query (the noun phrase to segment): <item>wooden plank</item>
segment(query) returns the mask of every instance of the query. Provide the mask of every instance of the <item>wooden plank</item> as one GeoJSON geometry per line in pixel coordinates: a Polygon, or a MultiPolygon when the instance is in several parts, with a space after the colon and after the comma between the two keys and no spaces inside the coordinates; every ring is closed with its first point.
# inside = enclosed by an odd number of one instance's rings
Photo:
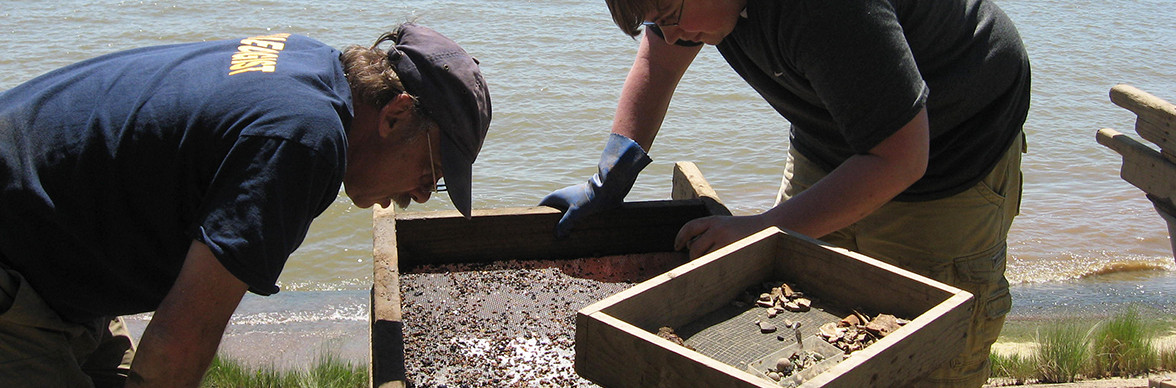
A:
{"type": "Polygon", "coordinates": [[[395,214],[392,209],[386,209],[377,205],[373,213],[373,247],[374,281],[370,296],[371,306],[371,314],[369,318],[371,339],[369,379],[372,387],[385,388],[397,388],[404,387],[406,373],[403,334],[401,302],[399,291],[399,277],[395,214]]]}
{"type": "Polygon", "coordinates": [[[1170,373],[1164,375],[1153,376],[1149,377],[1148,382],[1148,388],[1176,388],[1176,374],[1170,373]]]}
{"type": "Polygon", "coordinates": [[[467,220],[455,211],[405,213],[396,215],[396,240],[400,270],[406,271],[423,264],[436,264],[506,260],[567,259],[621,254],[673,252],[673,240],[681,226],[692,219],[711,215],[701,199],[689,200],[632,202],[626,203],[619,208],[596,215],[580,222],[566,239],[555,239],[554,227],[562,215],[556,208],[544,207],[474,210],[471,219],[467,220]]]}
{"type": "Polygon", "coordinates": [[[1172,148],[1171,144],[1176,143],[1176,139],[1172,139],[1176,134],[1172,128],[1165,128],[1154,122],[1141,116],[1137,119],[1136,126],[1136,131],[1147,140],[1167,148],[1161,148],[1160,153],[1164,158],[1170,162],[1176,163],[1176,148],[1172,148]]]}
{"type": "Polygon", "coordinates": [[[797,283],[802,290],[829,299],[835,300],[844,307],[852,308],[871,315],[885,313],[910,319],[931,309],[953,295],[964,291],[931,280],[901,268],[855,252],[831,246],[809,237],[784,231],[780,236],[781,242],[777,272],[786,275],[785,281],[797,283]],[[885,292],[879,292],[881,284],[885,284],[885,292]]]}
{"type": "MultiPolygon", "coordinates": [[[[674,179],[689,186],[693,196],[680,200],[625,203],[618,209],[595,216],[579,224],[568,238],[556,241],[553,228],[562,215],[560,211],[546,207],[476,210],[469,221],[454,211],[397,214],[390,209],[376,208],[373,222],[375,279],[371,294],[372,352],[370,375],[373,387],[403,387],[405,372],[398,274],[417,265],[514,259],[552,259],[672,251],[673,239],[681,225],[695,218],[714,214],[731,215],[695,166],[692,173],[674,179]]],[[[697,373],[714,374],[714,368],[701,368],[697,373]]]]}
{"type": "Polygon", "coordinates": [[[806,385],[836,387],[873,386],[883,376],[892,383],[901,383],[903,378],[917,378],[940,366],[933,360],[948,360],[963,346],[971,311],[968,307],[974,297],[969,293],[858,253],[831,246],[806,236],[785,232],[781,236],[777,273],[793,277],[787,281],[798,283],[799,288],[828,300],[835,300],[839,305],[872,315],[884,313],[914,320],[904,327],[813,379],[806,385]]]}
{"type": "Polygon", "coordinates": [[[901,386],[934,370],[955,356],[964,347],[967,327],[971,317],[972,294],[961,291],[872,345],[855,353],[829,370],[806,382],[803,386],[840,387],[901,386]],[[878,382],[886,380],[886,385],[878,382]]]}
{"type": "Polygon", "coordinates": [[[582,312],[591,312],[597,309],[637,327],[654,332],[661,326],[680,327],[735,300],[749,285],[758,284],[768,279],[772,274],[773,251],[777,249],[777,240],[764,237],[772,235],[769,229],[740,240],[669,271],[663,274],[585,308],[582,312]]]}
{"type": "Polygon", "coordinates": [[[722,202],[717,194],[703,176],[695,163],[686,161],[675,162],[673,173],[671,199],[702,199],[712,215],[731,215],[730,211],[722,202]]]}
{"type": "Polygon", "coordinates": [[[1160,156],[1158,152],[1120,132],[1107,128],[1098,130],[1096,137],[1098,142],[1122,155],[1123,163],[1121,170],[1121,177],[1126,181],[1139,188],[1150,195],[1170,201],[1176,202],[1176,164],[1160,156]]]}
{"type": "Polygon", "coordinates": [[[749,387],[770,388],[778,385],[759,378],[668,341],[598,310],[591,315],[577,314],[575,367],[578,374],[604,387],[749,387]]]}
{"type": "Polygon", "coordinates": [[[1176,162],[1176,105],[1175,105],[1130,85],[1121,84],[1113,87],[1110,93],[1110,98],[1112,102],[1135,113],[1138,117],[1136,125],[1136,130],[1141,137],[1158,145],[1165,156],[1170,161],[1176,162]]]}
{"type": "Polygon", "coordinates": [[[769,228],[581,310],[577,316],[576,369],[581,375],[605,386],[758,386],[772,383],[655,336],[652,332],[662,325],[678,327],[698,318],[729,302],[747,287],[771,278],[787,277],[801,289],[830,304],[860,303],[865,311],[877,311],[915,318],[904,327],[802,385],[835,387],[896,386],[923,375],[949,359],[962,347],[971,313],[972,294],[864,256],[824,245],[811,238],[769,228]]]}

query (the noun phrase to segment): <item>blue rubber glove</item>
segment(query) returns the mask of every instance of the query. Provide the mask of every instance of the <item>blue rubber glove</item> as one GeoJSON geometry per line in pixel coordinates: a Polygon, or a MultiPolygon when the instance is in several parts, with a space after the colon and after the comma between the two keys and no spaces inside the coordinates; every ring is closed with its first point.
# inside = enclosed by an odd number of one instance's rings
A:
{"type": "Polygon", "coordinates": [[[571,186],[555,191],[548,195],[540,202],[539,206],[550,206],[566,211],[556,227],[556,237],[561,238],[566,237],[578,221],[593,214],[618,207],[631,189],[640,171],[652,161],[639,144],[625,136],[613,133],[609,137],[598,165],[598,172],[585,183],[571,186]]]}

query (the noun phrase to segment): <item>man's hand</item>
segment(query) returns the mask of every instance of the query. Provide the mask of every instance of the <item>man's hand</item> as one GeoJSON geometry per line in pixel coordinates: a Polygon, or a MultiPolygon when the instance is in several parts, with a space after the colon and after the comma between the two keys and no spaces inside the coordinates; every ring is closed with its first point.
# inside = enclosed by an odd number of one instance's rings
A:
{"type": "Polygon", "coordinates": [[[763,214],[748,216],[710,216],[693,220],[685,224],[677,234],[674,245],[676,250],[689,249],[690,258],[694,259],[762,230],[772,225],[763,214]]]}
{"type": "Polygon", "coordinates": [[[161,303],[143,334],[133,364],[126,387],[198,387],[218,345],[228,320],[247,289],[246,285],[226,270],[203,242],[194,241],[191,245],[179,276],[172,288],[161,303]]]}
{"type": "Polygon", "coordinates": [[[556,226],[556,236],[560,238],[567,236],[578,221],[591,215],[619,206],[632,187],[639,173],[651,160],[641,146],[629,138],[614,133],[610,135],[598,165],[598,172],[585,183],[571,186],[555,191],[544,198],[539,205],[555,207],[566,212],[556,226]]]}
{"type": "Polygon", "coordinates": [[[612,133],[601,159],[600,171],[586,183],[557,190],[543,199],[540,204],[565,210],[565,214],[556,227],[556,237],[565,237],[579,220],[620,205],[633,184],[639,171],[650,162],[646,153],[652,145],[678,83],[702,46],[684,47],[671,45],[655,35],[646,33],[639,46],[637,54],[624,83],[613,120],[612,133]],[[633,149],[640,152],[625,152],[633,149]]]}
{"type": "Polygon", "coordinates": [[[925,173],[929,144],[929,131],[927,115],[925,109],[897,132],[884,140],[867,154],[855,155],[807,190],[761,214],[750,216],[714,216],[697,219],[687,223],[680,230],[675,240],[675,249],[689,249],[692,259],[703,255],[770,226],[774,226],[817,238],[853,224],[880,207],[921,177],[925,173]]]}

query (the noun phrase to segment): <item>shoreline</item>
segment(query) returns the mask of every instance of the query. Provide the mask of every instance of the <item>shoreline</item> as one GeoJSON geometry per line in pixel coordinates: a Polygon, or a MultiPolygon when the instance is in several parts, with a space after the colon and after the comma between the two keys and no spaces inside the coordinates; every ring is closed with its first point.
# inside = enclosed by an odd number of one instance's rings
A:
{"type": "MultiPolygon", "coordinates": [[[[219,351],[251,364],[283,366],[307,365],[325,350],[335,352],[346,361],[367,363],[370,357],[369,330],[370,290],[293,291],[289,290],[266,297],[249,294],[241,301],[223,336],[219,351]]],[[[1093,298],[1097,304],[1084,297],[1082,303],[1064,303],[1060,306],[1041,306],[1024,302],[1014,306],[993,349],[1001,354],[1026,352],[1026,344],[1033,342],[1035,331],[1044,324],[1063,320],[1091,326],[1105,319],[1111,311],[1123,308],[1125,304],[1111,304],[1109,309],[1105,298],[1093,298]],[[1091,306],[1102,306],[1100,311],[1091,306]]],[[[1140,316],[1157,325],[1159,344],[1169,349],[1176,348],[1176,309],[1167,305],[1158,306],[1140,305],[1140,316]]],[[[139,339],[150,318],[150,314],[137,314],[124,317],[135,340],[139,339]]],[[[1014,297],[1031,296],[1014,286],[1014,297]]],[[[1067,290],[1058,288],[1049,294],[1061,293],[1067,290]]]]}
{"type": "MultiPolygon", "coordinates": [[[[313,364],[325,353],[330,353],[342,361],[366,367],[370,364],[370,336],[366,310],[368,306],[368,292],[358,290],[313,292],[301,291],[284,292],[268,297],[251,296],[243,300],[223,336],[218,352],[220,356],[254,367],[273,367],[281,370],[304,369],[313,364]]],[[[1083,324],[1100,322],[1104,317],[1039,315],[1014,315],[1009,317],[1000,336],[991,351],[1003,355],[1017,354],[1028,355],[1036,346],[1032,336],[1043,324],[1061,319],[1075,320],[1083,324]]],[[[1140,312],[1161,328],[1153,343],[1159,349],[1176,350],[1176,314],[1166,310],[1146,309],[1140,312]]],[[[1035,385],[1054,387],[1147,387],[1147,378],[1081,380],[1078,385],[1040,384],[1035,385]]],[[[150,318],[150,313],[124,317],[135,340],[139,339],[150,318]]],[[[1005,386],[1012,382],[993,378],[985,387],[1005,386]]]]}

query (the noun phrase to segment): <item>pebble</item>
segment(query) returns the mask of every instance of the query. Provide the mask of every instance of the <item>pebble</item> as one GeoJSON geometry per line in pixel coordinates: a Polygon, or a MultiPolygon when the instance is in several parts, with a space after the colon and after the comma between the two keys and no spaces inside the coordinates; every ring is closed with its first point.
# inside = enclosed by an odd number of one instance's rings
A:
{"type": "Polygon", "coordinates": [[[592,387],[596,386],[575,373],[573,361],[576,311],[593,302],[605,298],[632,285],[627,282],[613,282],[569,276],[564,272],[574,261],[530,262],[505,261],[489,265],[437,265],[415,273],[402,273],[399,280],[403,306],[406,376],[414,387],[523,386],[592,387]]]}
{"type": "Polygon", "coordinates": [[[786,373],[792,370],[793,364],[789,357],[782,357],[777,360],[776,365],[776,371],[783,373],[786,373]]]}
{"type": "Polygon", "coordinates": [[[773,300],[770,294],[765,293],[760,295],[756,302],[757,306],[764,307],[773,307],[773,300]]]}

